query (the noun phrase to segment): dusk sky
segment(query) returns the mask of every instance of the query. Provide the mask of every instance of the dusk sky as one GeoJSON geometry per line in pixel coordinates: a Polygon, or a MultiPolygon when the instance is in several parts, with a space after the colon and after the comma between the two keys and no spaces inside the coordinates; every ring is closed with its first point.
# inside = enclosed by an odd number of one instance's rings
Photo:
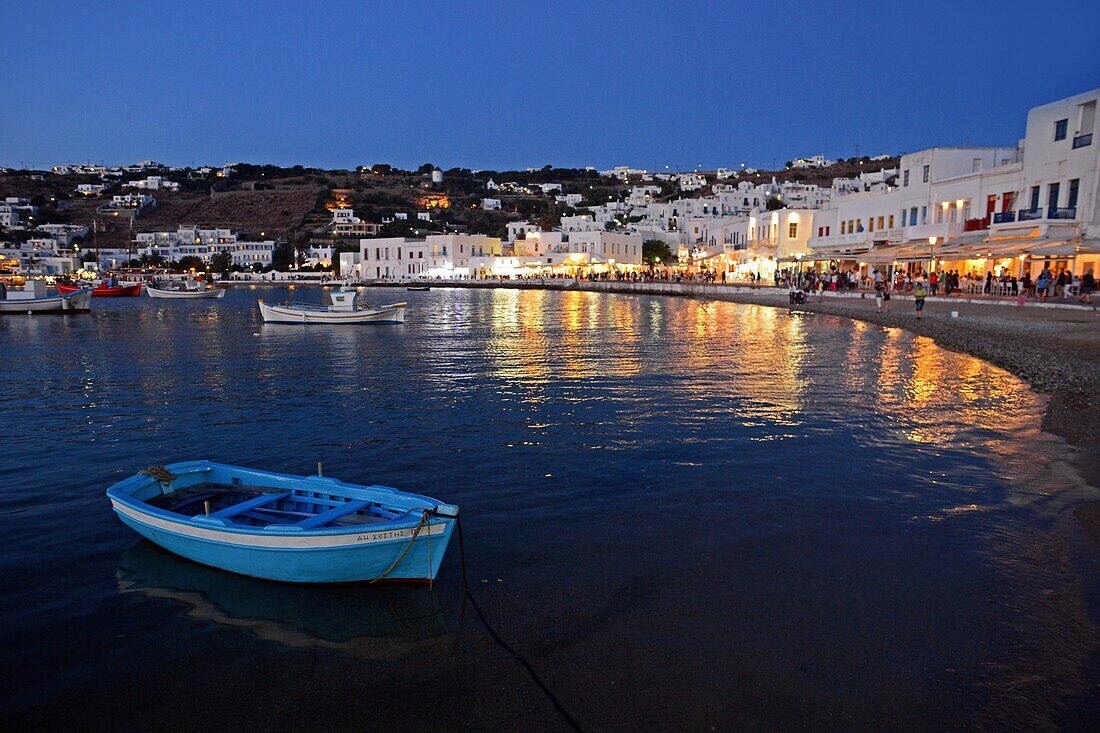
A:
{"type": "Polygon", "coordinates": [[[935,145],[1013,144],[1023,135],[1027,108],[1100,86],[1100,2],[789,3],[586,2],[426,3],[402,2],[248,3],[20,3],[3,0],[0,51],[0,165],[43,167],[62,162],[130,163],[145,158],[176,165],[246,162],[345,167],[380,162],[501,169],[544,165],[665,167],[760,166],[818,153],[831,157],[910,151],[935,145]]]}

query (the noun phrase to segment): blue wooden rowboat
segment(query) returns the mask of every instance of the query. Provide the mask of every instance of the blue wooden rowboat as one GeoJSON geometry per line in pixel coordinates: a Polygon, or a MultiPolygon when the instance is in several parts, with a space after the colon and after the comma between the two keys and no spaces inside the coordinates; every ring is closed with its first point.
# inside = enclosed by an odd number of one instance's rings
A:
{"type": "Polygon", "coordinates": [[[121,521],[144,537],[181,557],[216,568],[263,579],[300,583],[376,582],[381,581],[432,582],[435,578],[458,518],[458,507],[388,487],[352,485],[319,475],[303,477],[232,466],[203,460],[183,462],[147,470],[111,486],[106,493],[121,521]]]}

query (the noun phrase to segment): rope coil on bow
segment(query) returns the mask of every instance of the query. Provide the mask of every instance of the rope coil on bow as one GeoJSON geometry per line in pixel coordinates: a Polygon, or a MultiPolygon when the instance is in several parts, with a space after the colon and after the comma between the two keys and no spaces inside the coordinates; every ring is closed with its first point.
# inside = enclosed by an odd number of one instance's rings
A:
{"type": "Polygon", "coordinates": [[[169,488],[171,483],[177,478],[177,475],[167,470],[165,466],[161,465],[149,467],[140,471],[139,474],[147,475],[155,479],[159,482],[166,493],[169,488]]]}

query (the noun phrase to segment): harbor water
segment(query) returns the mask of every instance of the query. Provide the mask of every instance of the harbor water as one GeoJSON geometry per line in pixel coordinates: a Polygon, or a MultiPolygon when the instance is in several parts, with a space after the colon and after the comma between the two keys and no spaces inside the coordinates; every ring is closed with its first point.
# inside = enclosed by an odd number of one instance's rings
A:
{"type": "Polygon", "coordinates": [[[216,301],[96,300],[89,316],[0,318],[1,552],[0,719],[6,729],[146,730],[840,730],[1090,729],[1097,711],[1097,549],[1073,517],[1073,507],[1094,495],[1064,460],[1071,449],[1039,428],[1045,400],[1001,369],[901,330],[765,307],[652,296],[509,290],[364,290],[367,304],[410,301],[404,326],[262,325],[255,300],[320,300],[321,290],[238,286],[216,301]],[[464,596],[459,547],[449,549],[436,587],[305,587],[261,582],[190,564],[139,540],[112,515],[105,487],[147,466],[194,458],[307,475],[322,461],[325,475],[424,493],[461,506],[468,587],[492,632],[464,596]]]}

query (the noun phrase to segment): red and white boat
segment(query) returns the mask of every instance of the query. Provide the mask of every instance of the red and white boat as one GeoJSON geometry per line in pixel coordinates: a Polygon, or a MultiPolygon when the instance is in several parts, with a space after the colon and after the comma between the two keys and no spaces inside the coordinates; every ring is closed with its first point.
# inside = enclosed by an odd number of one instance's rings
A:
{"type": "MultiPolygon", "coordinates": [[[[92,297],[136,297],[141,295],[142,291],[142,283],[122,285],[109,286],[101,282],[94,287],[91,291],[92,297]]],[[[60,295],[64,295],[82,290],[79,286],[65,284],[58,282],[55,286],[60,295]]]]}

